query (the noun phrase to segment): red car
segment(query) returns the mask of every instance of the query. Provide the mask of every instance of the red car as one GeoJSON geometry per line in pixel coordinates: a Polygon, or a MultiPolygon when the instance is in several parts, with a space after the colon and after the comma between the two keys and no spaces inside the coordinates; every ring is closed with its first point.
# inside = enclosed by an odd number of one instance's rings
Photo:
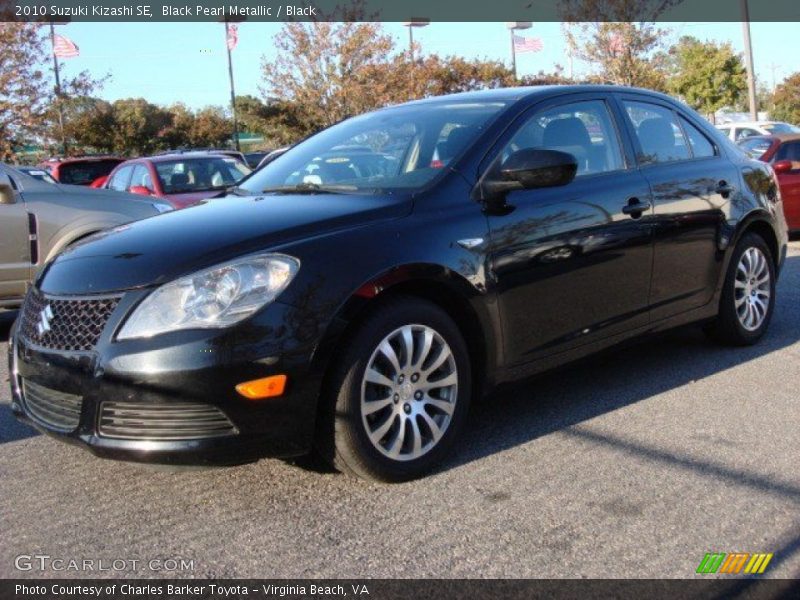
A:
{"type": "Polygon", "coordinates": [[[104,183],[107,176],[112,170],[127,159],[111,156],[91,156],[87,157],[61,158],[52,158],[38,165],[45,170],[59,183],[95,187],[99,187],[104,183]]]}
{"type": "Polygon", "coordinates": [[[204,153],[177,153],[132,159],[121,164],[109,175],[104,187],[115,190],[158,197],[168,202],[176,209],[186,207],[207,198],[215,196],[229,187],[234,186],[252,171],[239,160],[225,155],[204,153]]]}
{"type": "Polygon", "coordinates": [[[771,164],[778,178],[783,202],[785,216],[790,233],[800,233],[800,134],[779,134],[775,135],[751,137],[740,142],[739,147],[755,158],[771,164]]]}

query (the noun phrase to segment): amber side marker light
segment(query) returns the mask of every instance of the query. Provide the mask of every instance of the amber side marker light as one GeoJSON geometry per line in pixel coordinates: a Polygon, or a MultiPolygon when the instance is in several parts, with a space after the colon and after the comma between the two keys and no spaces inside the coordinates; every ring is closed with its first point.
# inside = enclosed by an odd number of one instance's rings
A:
{"type": "Polygon", "coordinates": [[[248,399],[256,400],[280,396],[284,393],[287,381],[287,375],[275,375],[264,378],[249,381],[238,384],[235,388],[239,394],[248,399]]]}

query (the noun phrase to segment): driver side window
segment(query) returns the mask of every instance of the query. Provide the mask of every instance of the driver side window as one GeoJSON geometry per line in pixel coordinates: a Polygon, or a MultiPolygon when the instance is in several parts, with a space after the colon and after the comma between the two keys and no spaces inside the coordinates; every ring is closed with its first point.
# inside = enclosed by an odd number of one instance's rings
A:
{"type": "Polygon", "coordinates": [[[578,164],[577,177],[619,170],[625,167],[617,133],[606,103],[600,100],[592,100],[567,104],[539,111],[520,128],[502,152],[503,162],[513,153],[526,149],[545,149],[566,152],[574,156],[578,164]]]}

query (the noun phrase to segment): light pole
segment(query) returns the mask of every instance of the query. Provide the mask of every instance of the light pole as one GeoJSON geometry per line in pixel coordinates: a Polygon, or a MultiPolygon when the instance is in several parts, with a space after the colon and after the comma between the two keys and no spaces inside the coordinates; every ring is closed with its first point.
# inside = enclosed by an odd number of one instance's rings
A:
{"type": "Polygon", "coordinates": [[[236,105],[232,57],[232,51],[238,42],[238,23],[244,21],[244,18],[232,19],[226,17],[224,20],[225,36],[227,55],[231,105],[233,125],[233,137],[236,150],[241,151],[240,145],[236,105]]]}
{"type": "Polygon", "coordinates": [[[426,27],[431,23],[429,18],[412,17],[409,21],[403,23],[403,26],[408,27],[409,35],[409,54],[411,62],[414,62],[414,48],[413,29],[416,28],[426,27]]]}
{"type": "Polygon", "coordinates": [[[758,117],[757,110],[756,87],[753,59],[752,44],[750,34],[749,9],[747,0],[741,0],[742,22],[744,41],[745,60],[747,73],[749,104],[750,115],[752,121],[757,121],[758,117]]]}
{"type": "Polygon", "coordinates": [[[516,55],[515,42],[515,31],[519,30],[523,30],[531,28],[532,24],[531,22],[507,22],[506,25],[510,33],[512,63],[512,69],[515,82],[517,79],[516,55]]]}

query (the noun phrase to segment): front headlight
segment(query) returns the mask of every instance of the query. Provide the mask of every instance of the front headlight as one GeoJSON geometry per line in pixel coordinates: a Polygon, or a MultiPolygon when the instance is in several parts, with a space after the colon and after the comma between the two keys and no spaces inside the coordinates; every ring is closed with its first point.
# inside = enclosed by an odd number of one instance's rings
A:
{"type": "Polygon", "coordinates": [[[287,287],[299,268],[299,261],[293,257],[277,254],[263,254],[243,258],[192,274],[164,285],[152,292],[134,311],[125,323],[117,338],[122,339],[150,337],[165,332],[188,329],[228,327],[248,317],[273,300],[287,287]]]}

